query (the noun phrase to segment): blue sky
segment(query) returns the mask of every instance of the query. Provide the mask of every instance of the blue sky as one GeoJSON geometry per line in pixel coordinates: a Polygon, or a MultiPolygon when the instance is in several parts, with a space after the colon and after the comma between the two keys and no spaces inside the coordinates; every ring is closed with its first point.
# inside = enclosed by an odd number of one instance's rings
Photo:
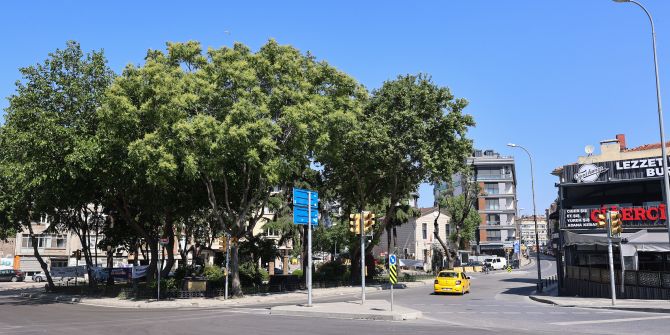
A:
{"type": "MultiPolygon", "coordinates": [[[[3,3],[0,24],[0,37],[4,45],[0,63],[0,96],[6,97],[14,92],[14,82],[19,79],[18,68],[39,62],[70,39],[78,40],[86,50],[104,49],[111,67],[119,73],[127,63],[140,64],[147,49],[162,49],[167,41],[198,40],[206,46],[218,47],[240,41],[256,49],[270,38],[312,53],[353,76],[371,90],[400,74],[424,72],[430,74],[438,84],[450,87],[453,93],[470,101],[466,112],[473,115],[478,125],[469,133],[478,148],[495,150],[516,157],[519,205],[525,215],[532,213],[529,164],[525,154],[506,147],[508,141],[524,145],[534,156],[538,214],[556,198],[555,177],[550,175],[552,169],[575,161],[588,143],[598,147],[598,142],[624,132],[629,147],[659,142],[649,22],[643,12],[634,4],[618,4],[608,0],[512,1],[468,0],[428,2],[294,1],[221,3],[217,2],[124,1],[102,2],[65,1],[61,4],[46,1],[3,3]]],[[[642,0],[655,18],[662,87],[670,87],[667,74],[670,67],[670,1],[642,0]]],[[[420,204],[429,207],[433,201],[431,187],[422,186],[420,204]]],[[[7,106],[6,98],[1,100],[0,109],[7,106]]]]}

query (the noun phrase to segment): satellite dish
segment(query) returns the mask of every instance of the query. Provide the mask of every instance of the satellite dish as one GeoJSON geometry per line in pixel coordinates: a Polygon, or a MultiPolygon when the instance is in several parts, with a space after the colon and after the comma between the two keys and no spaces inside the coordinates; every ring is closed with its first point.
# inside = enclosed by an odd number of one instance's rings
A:
{"type": "Polygon", "coordinates": [[[594,151],[594,146],[592,145],[586,145],[584,149],[586,154],[589,155],[591,155],[594,151]]]}

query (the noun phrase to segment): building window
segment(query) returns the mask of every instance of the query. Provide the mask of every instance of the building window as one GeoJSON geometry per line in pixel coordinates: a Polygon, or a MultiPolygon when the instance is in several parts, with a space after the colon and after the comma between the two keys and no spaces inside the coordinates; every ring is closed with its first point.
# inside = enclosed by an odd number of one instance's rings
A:
{"type": "Polygon", "coordinates": [[[427,239],[427,223],[422,223],[422,233],[423,239],[427,239]]]}
{"type": "Polygon", "coordinates": [[[486,199],[486,209],[491,210],[499,210],[499,199],[486,199]]]}
{"type": "MultiPolygon", "coordinates": [[[[46,245],[50,244],[51,240],[51,236],[47,235],[43,235],[41,234],[36,236],[37,242],[37,247],[40,248],[45,248],[46,245]]],[[[28,236],[23,236],[22,239],[22,248],[32,248],[33,246],[32,239],[28,236]]]]}
{"type": "Polygon", "coordinates": [[[499,194],[499,187],[498,183],[485,183],[485,187],[484,192],[488,195],[494,195],[499,194]]]}
{"type": "Polygon", "coordinates": [[[501,241],[501,232],[497,230],[491,230],[487,231],[487,241],[501,241]]]}
{"type": "Polygon", "coordinates": [[[51,246],[54,248],[65,249],[66,247],[66,236],[64,235],[57,235],[55,238],[55,243],[51,246]]]}
{"type": "Polygon", "coordinates": [[[51,262],[51,267],[67,267],[68,265],[68,260],[66,259],[53,259],[52,257],[51,262]]]}
{"type": "Polygon", "coordinates": [[[489,168],[479,168],[477,171],[477,179],[480,180],[490,180],[501,179],[502,175],[501,170],[500,168],[493,168],[487,167],[489,168]]]}
{"type": "Polygon", "coordinates": [[[489,225],[499,225],[500,223],[500,218],[499,214],[487,214],[486,224],[489,225]]]}

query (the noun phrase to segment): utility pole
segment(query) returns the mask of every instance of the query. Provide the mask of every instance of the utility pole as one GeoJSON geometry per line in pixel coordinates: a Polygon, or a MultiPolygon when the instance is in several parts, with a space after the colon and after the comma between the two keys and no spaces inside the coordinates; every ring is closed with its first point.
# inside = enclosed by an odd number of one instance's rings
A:
{"type": "Polygon", "coordinates": [[[358,221],[360,232],[360,237],[361,259],[361,290],[362,288],[361,304],[365,304],[365,274],[366,270],[365,263],[365,238],[364,225],[363,223],[365,215],[364,216],[363,206],[361,206],[360,213],[360,220],[358,221]]]}
{"type": "Polygon", "coordinates": [[[607,227],[608,249],[608,255],[610,274],[611,303],[614,306],[616,302],[616,295],[615,278],[614,271],[613,256],[612,243],[611,220],[611,212],[607,210],[607,227]]]}

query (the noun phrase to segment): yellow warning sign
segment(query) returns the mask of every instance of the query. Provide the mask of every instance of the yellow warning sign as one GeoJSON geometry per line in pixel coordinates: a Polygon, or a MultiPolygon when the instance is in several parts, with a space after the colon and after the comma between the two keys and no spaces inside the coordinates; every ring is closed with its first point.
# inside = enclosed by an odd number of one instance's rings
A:
{"type": "Polygon", "coordinates": [[[389,270],[389,278],[391,283],[393,284],[397,284],[397,272],[396,265],[390,265],[389,270]]]}

